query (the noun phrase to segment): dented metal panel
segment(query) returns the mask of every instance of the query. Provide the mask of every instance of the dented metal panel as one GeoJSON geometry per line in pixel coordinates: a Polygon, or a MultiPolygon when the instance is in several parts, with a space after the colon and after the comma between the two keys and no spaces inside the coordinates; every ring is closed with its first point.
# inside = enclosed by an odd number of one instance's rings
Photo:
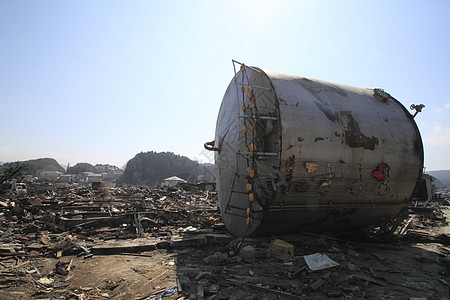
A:
{"type": "Polygon", "coordinates": [[[216,125],[215,147],[221,150],[215,154],[217,186],[220,207],[225,225],[230,232],[238,236],[320,228],[356,227],[372,225],[385,219],[394,217],[410,198],[423,167],[423,151],[421,138],[413,118],[399,102],[381,90],[365,89],[242,66],[231,82],[224,96],[216,125]]]}

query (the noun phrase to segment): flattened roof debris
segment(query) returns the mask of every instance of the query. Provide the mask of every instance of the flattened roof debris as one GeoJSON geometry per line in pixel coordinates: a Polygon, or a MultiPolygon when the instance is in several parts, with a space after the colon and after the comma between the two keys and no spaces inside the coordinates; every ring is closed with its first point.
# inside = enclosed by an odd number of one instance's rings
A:
{"type": "Polygon", "coordinates": [[[162,179],[165,181],[178,181],[185,182],[187,181],[183,179],[176,176],[173,176],[168,178],[162,179]]]}

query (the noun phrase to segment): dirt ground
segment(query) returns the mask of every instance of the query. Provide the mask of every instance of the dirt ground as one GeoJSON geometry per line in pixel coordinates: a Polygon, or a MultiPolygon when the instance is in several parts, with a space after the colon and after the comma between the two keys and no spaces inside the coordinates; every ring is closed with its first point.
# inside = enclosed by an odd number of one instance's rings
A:
{"type": "MultiPolygon", "coordinates": [[[[255,263],[247,263],[238,255],[229,257],[229,243],[202,244],[195,247],[180,247],[125,254],[66,256],[59,258],[28,257],[23,260],[3,259],[0,298],[7,299],[155,299],[171,286],[177,286],[184,293],[176,293],[166,299],[328,299],[450,299],[448,273],[450,248],[447,240],[440,242],[424,239],[420,242],[407,238],[387,244],[370,241],[354,241],[314,235],[291,235],[278,237],[295,245],[294,259],[287,261],[266,257],[267,246],[274,237],[244,240],[244,244],[254,246],[255,263]],[[306,266],[304,255],[320,252],[338,263],[337,267],[312,272],[306,266]],[[59,261],[65,266],[72,262],[67,275],[55,274],[55,267],[59,261]],[[35,279],[34,269],[49,281],[35,279]],[[6,276],[5,269],[13,272],[6,276]]],[[[440,228],[437,233],[447,231],[449,226],[440,228]]],[[[191,233],[188,238],[199,234],[191,233]]]]}
{"type": "Polygon", "coordinates": [[[82,257],[68,256],[60,259],[48,258],[33,260],[33,264],[45,278],[53,278],[50,289],[35,283],[30,276],[25,276],[13,286],[3,287],[0,293],[0,299],[64,299],[68,298],[89,299],[104,299],[108,298],[123,299],[146,298],[164,287],[168,287],[174,284],[176,271],[174,266],[167,265],[172,255],[159,251],[154,251],[147,257],[140,257],[124,255],[97,256],[87,259],[82,257]],[[56,275],[52,276],[57,261],[69,263],[72,259],[72,267],[67,276],[56,275]]]}

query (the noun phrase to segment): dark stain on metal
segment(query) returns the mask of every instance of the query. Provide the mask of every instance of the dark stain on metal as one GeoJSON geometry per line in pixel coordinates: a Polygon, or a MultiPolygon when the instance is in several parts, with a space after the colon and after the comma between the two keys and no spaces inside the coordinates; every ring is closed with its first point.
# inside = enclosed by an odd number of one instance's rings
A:
{"type": "MultiPolygon", "coordinates": [[[[333,112],[321,102],[315,102],[316,106],[321,110],[330,121],[340,124],[346,124],[345,135],[345,140],[347,145],[352,148],[362,148],[370,150],[374,150],[375,146],[379,144],[378,138],[373,136],[369,137],[363,134],[360,129],[359,124],[353,117],[350,111],[343,111],[338,114],[337,112],[333,112]]],[[[334,135],[338,136],[337,131],[334,135]]]]}
{"type": "Polygon", "coordinates": [[[319,195],[322,195],[320,196],[325,197],[329,191],[328,187],[327,189],[323,189],[318,191],[319,195]]]}
{"type": "Polygon", "coordinates": [[[319,140],[324,140],[324,138],[320,137],[316,137],[314,140],[314,142],[321,141],[319,140]]]}
{"type": "MultiPolygon", "coordinates": [[[[379,143],[378,138],[373,136],[369,137],[363,134],[360,129],[359,124],[353,117],[350,111],[334,112],[326,105],[318,99],[320,101],[315,101],[316,106],[320,109],[329,120],[335,123],[343,125],[346,124],[345,135],[345,140],[347,145],[352,148],[362,148],[370,150],[374,150],[376,145],[379,143]]],[[[334,135],[338,136],[336,131],[334,135]]]]}
{"type": "Polygon", "coordinates": [[[338,94],[343,97],[348,97],[347,93],[342,89],[338,87],[334,86],[336,87],[333,87],[331,88],[333,92],[337,93],[338,94]]]}
{"type": "Polygon", "coordinates": [[[317,220],[316,224],[322,224],[326,222],[335,222],[333,223],[342,222],[350,222],[349,218],[345,218],[346,216],[350,216],[356,213],[358,209],[356,208],[343,208],[339,209],[335,208],[337,209],[332,209],[327,212],[326,216],[317,220]]]}
{"type": "Polygon", "coordinates": [[[301,181],[294,185],[294,187],[295,191],[300,193],[304,193],[304,192],[308,191],[308,189],[309,187],[307,182],[305,181],[301,181]]]}
{"type": "Polygon", "coordinates": [[[341,135],[336,131],[335,130],[335,135],[336,137],[340,137],[341,135]]]}
{"type": "Polygon", "coordinates": [[[343,97],[348,97],[348,96],[344,90],[336,86],[332,86],[334,87],[330,87],[330,90],[338,94],[343,97]]]}
{"type": "Polygon", "coordinates": [[[357,209],[358,208],[345,208],[343,209],[334,209],[332,210],[328,213],[326,218],[340,217],[352,215],[352,214],[356,213],[357,209]]]}
{"type": "Polygon", "coordinates": [[[342,112],[341,114],[346,116],[348,120],[347,121],[347,126],[345,130],[345,140],[347,145],[352,148],[362,148],[370,150],[374,150],[376,146],[379,142],[378,138],[373,136],[369,137],[363,134],[359,126],[359,123],[355,120],[350,112],[342,112]]]}
{"type": "Polygon", "coordinates": [[[318,102],[316,101],[315,103],[318,108],[322,111],[329,120],[333,122],[337,122],[340,118],[339,119],[339,114],[336,112],[332,112],[330,108],[327,107],[324,103],[318,102]]]}
{"type": "Polygon", "coordinates": [[[343,97],[348,97],[344,90],[338,87],[334,86],[325,86],[313,81],[306,78],[302,78],[300,79],[294,80],[311,93],[318,101],[315,101],[316,106],[323,112],[330,121],[335,122],[339,120],[339,115],[336,111],[332,111],[329,106],[329,101],[322,100],[323,97],[319,97],[319,93],[335,93],[343,97]]]}
{"type": "Polygon", "coordinates": [[[294,145],[289,145],[289,147],[285,150],[288,150],[292,148],[293,146],[294,145]]]}
{"type": "Polygon", "coordinates": [[[335,93],[343,97],[348,97],[347,93],[344,90],[337,86],[331,85],[324,85],[320,84],[317,82],[310,80],[306,78],[303,78],[294,80],[296,82],[300,84],[309,91],[315,95],[320,92],[324,92],[335,93]]]}
{"type": "Polygon", "coordinates": [[[301,142],[304,140],[302,137],[298,137],[298,141],[301,142]]]}
{"type": "Polygon", "coordinates": [[[287,105],[287,102],[283,99],[279,97],[280,98],[278,98],[280,103],[287,105]]]}

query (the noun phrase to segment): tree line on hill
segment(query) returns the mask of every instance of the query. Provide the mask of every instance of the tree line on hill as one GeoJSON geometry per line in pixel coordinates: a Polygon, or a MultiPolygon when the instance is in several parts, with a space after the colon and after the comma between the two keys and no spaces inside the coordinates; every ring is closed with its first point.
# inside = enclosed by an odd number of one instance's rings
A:
{"type": "Polygon", "coordinates": [[[122,171],[119,167],[107,164],[98,164],[94,165],[87,163],[77,163],[77,164],[71,167],[69,167],[67,173],[70,174],[79,174],[85,172],[90,172],[98,174],[105,173],[122,173],[122,171]]]}
{"type": "Polygon", "coordinates": [[[36,159],[18,162],[9,162],[4,164],[0,166],[0,172],[6,169],[14,166],[18,164],[22,165],[22,172],[34,176],[38,176],[41,171],[58,171],[63,173],[66,171],[58,163],[55,159],[51,158],[40,158],[36,159]]]}
{"type": "Polygon", "coordinates": [[[169,152],[163,152],[159,153],[151,151],[149,152],[142,152],[138,154],[128,162],[123,174],[120,178],[118,182],[152,186],[160,184],[164,179],[172,176],[176,176],[188,181],[204,180],[211,181],[213,180],[214,168],[212,164],[201,164],[186,157],[169,152]]]}
{"type": "MultiPolygon", "coordinates": [[[[151,151],[149,152],[142,152],[138,154],[133,158],[129,160],[124,171],[114,165],[104,164],[98,164],[94,165],[87,163],[78,163],[67,170],[67,174],[77,174],[85,172],[102,173],[123,173],[117,180],[118,183],[153,186],[161,183],[166,177],[176,176],[188,181],[205,180],[210,181],[214,180],[214,165],[210,164],[201,164],[186,157],[169,152],[163,152],[159,153],[151,151]]],[[[26,175],[39,176],[40,171],[57,171],[65,174],[65,170],[58,163],[55,159],[49,158],[40,158],[38,159],[16,162],[5,163],[0,166],[0,174],[5,181],[12,179],[21,180],[26,175]]]]}
{"type": "Polygon", "coordinates": [[[16,180],[20,181],[27,175],[37,176],[41,171],[56,171],[63,172],[65,171],[58,163],[55,159],[49,158],[41,158],[37,159],[20,162],[13,162],[3,163],[0,167],[0,185],[4,183],[11,180],[16,180]]]}

